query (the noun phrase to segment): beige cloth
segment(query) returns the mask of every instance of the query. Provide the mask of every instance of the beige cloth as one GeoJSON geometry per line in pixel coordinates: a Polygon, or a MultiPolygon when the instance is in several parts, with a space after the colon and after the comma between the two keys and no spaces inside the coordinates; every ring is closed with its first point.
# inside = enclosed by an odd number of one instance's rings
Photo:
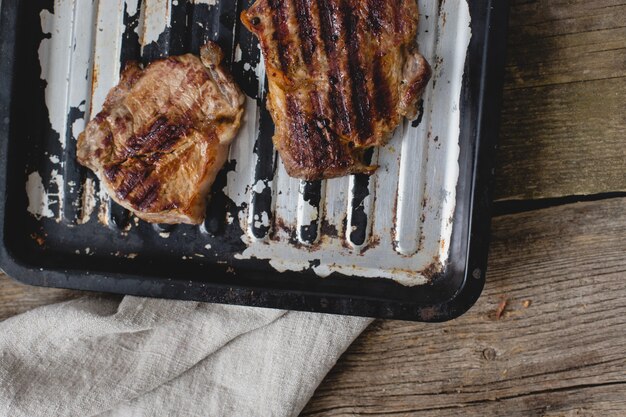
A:
{"type": "Polygon", "coordinates": [[[0,323],[0,416],[12,417],[91,416],[296,416],[305,405],[322,379],[353,340],[369,323],[370,319],[198,303],[126,297],[120,302],[104,299],[86,298],[36,309],[0,323]]]}

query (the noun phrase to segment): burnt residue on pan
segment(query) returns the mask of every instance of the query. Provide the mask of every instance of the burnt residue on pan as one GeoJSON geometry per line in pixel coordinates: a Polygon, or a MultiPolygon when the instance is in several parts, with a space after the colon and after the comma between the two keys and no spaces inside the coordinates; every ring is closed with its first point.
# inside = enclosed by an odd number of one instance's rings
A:
{"type": "MultiPolygon", "coordinates": [[[[384,277],[411,286],[425,283],[447,264],[455,201],[459,98],[465,58],[455,52],[469,41],[467,4],[450,0],[441,3],[419,0],[421,15],[418,39],[420,51],[434,64],[433,82],[420,102],[416,120],[399,127],[389,145],[365,159],[380,167],[373,176],[344,177],[328,181],[304,183],[289,178],[272,144],[274,126],[266,109],[268,91],[261,51],[252,34],[237,23],[239,14],[253,4],[251,0],[235,2],[171,2],[164,11],[140,1],[137,8],[124,4],[80,2],[81,22],[64,18],[70,0],[59,0],[46,16],[47,40],[40,49],[44,57],[65,33],[75,33],[78,46],[42,66],[41,75],[52,85],[50,66],[57,62],[70,62],[75,76],[58,97],[70,97],[64,116],[71,115],[65,122],[54,121],[53,126],[70,125],[74,128],[58,133],[66,138],[67,149],[54,148],[51,153],[65,167],[53,177],[51,167],[30,169],[34,179],[40,178],[49,205],[40,210],[78,233],[94,227],[95,213],[110,229],[102,233],[129,246],[123,253],[138,253],[139,242],[155,239],[165,252],[187,257],[186,262],[206,263],[226,259],[236,268],[265,261],[268,267],[286,271],[308,269],[321,276],[336,274],[373,278],[384,277]],[[162,232],[137,221],[105,197],[94,177],[71,164],[73,134],[94,113],[126,64],[131,61],[145,63],[173,54],[197,51],[208,39],[220,43],[232,72],[248,97],[246,121],[213,188],[204,224],[195,231],[183,226],[162,232]],[[66,183],[63,204],[54,205],[59,178],[66,183]],[[447,201],[439,200],[442,195],[450,196],[447,201]],[[195,253],[205,254],[207,258],[195,257],[195,253]],[[76,83],[82,76],[83,87],[76,83]],[[446,118],[433,116],[446,113],[446,118]]],[[[304,32],[325,29],[316,22],[319,12],[308,13],[304,1],[296,1],[285,9],[301,22],[304,32]]],[[[152,144],[167,148],[168,122],[159,122],[147,134],[137,136],[137,147],[152,144]]],[[[357,103],[355,117],[387,111],[384,84],[369,103],[357,103]]],[[[372,73],[361,73],[358,65],[348,68],[357,87],[377,77],[375,61],[372,73]]],[[[355,97],[348,82],[346,91],[337,90],[335,111],[342,112],[341,102],[355,97]]],[[[303,43],[298,54],[314,62],[317,54],[313,43],[303,43]]],[[[366,133],[369,128],[366,122],[356,124],[346,117],[344,127],[366,133]]],[[[376,31],[381,18],[375,6],[366,21],[376,31]]],[[[151,201],[153,189],[148,186],[140,204],[151,201]]],[[[338,25],[354,25],[348,12],[338,25]]],[[[333,52],[334,44],[321,42],[319,46],[333,52]]],[[[337,79],[333,85],[343,88],[344,80],[337,79]]],[[[346,42],[355,44],[358,40],[346,36],[346,42]]],[[[33,190],[39,190],[39,182],[33,181],[33,190]]],[[[320,119],[318,128],[323,129],[326,121],[320,119]]]]}

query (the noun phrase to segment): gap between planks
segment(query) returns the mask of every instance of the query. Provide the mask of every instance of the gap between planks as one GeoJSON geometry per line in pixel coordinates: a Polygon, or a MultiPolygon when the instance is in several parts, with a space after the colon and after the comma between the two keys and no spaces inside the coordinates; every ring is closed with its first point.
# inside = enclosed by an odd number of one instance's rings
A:
{"type": "Polygon", "coordinates": [[[617,0],[590,2],[581,0],[561,1],[538,0],[534,1],[512,0],[499,152],[497,157],[496,200],[523,200],[626,191],[626,149],[623,132],[626,128],[626,114],[623,110],[626,92],[626,4],[617,0]]]}
{"type": "Polygon", "coordinates": [[[611,193],[605,193],[586,195],[576,195],[553,198],[530,200],[507,200],[495,202],[492,213],[493,217],[520,213],[553,207],[582,202],[597,201],[615,198],[622,198],[626,197],[626,192],[615,192],[611,193]]]}

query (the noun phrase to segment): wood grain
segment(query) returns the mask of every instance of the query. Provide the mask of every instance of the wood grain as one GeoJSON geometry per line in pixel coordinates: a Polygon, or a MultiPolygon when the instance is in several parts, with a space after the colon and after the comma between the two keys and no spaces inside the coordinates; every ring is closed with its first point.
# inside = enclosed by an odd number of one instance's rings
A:
{"type": "Polygon", "coordinates": [[[10,279],[0,269],[0,321],[10,317],[27,311],[40,306],[76,298],[85,294],[84,292],[34,287],[27,286],[10,279]]]}
{"type": "Polygon", "coordinates": [[[320,387],[302,415],[309,416],[387,415],[408,416],[495,416],[566,416],[573,415],[626,416],[626,220],[626,198],[575,204],[496,218],[493,223],[494,233],[486,288],[479,302],[468,314],[457,320],[443,325],[431,325],[379,320],[363,334],[342,358],[320,387]],[[505,308],[499,320],[496,313],[503,304],[505,308]]]}
{"type": "Polygon", "coordinates": [[[587,1],[583,0],[512,0],[500,145],[497,165],[496,196],[498,200],[521,199],[532,199],[622,191],[626,191],[626,98],[626,4],[620,0],[587,1]]]}

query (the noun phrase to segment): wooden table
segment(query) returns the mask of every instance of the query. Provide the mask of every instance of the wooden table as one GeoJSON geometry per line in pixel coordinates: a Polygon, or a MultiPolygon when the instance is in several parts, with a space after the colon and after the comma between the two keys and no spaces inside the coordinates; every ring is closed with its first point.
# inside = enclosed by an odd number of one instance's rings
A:
{"type": "MultiPolygon", "coordinates": [[[[626,416],[626,3],[616,0],[512,0],[509,46],[493,232],[487,287],[477,305],[466,315],[454,322],[438,325],[377,320],[349,349],[319,388],[302,415],[309,416],[391,415],[402,416],[626,416]]],[[[78,292],[23,287],[0,277],[0,320],[39,305],[82,295],[78,292]]]]}

